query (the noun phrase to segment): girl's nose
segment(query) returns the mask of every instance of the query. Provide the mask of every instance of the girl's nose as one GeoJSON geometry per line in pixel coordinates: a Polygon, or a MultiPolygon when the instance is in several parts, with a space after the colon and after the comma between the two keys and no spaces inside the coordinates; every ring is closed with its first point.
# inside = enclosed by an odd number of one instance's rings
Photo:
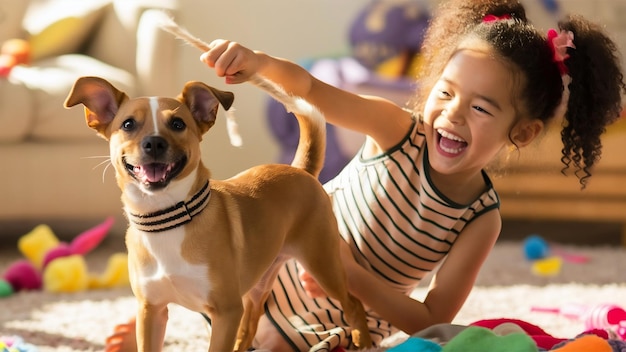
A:
{"type": "Polygon", "coordinates": [[[444,115],[448,120],[454,124],[461,124],[465,121],[464,117],[464,113],[462,109],[461,110],[461,105],[458,99],[452,99],[446,106],[444,110],[444,115]]]}

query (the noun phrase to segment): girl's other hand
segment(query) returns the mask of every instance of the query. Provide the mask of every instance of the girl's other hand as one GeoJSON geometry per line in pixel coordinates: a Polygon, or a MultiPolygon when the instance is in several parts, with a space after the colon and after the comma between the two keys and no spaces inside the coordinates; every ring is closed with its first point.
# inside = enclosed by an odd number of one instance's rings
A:
{"type": "Polygon", "coordinates": [[[302,286],[305,291],[310,298],[317,298],[328,297],[324,290],[320,287],[315,279],[298,263],[299,275],[299,279],[302,286]]]}
{"type": "MultiPolygon", "coordinates": [[[[309,297],[314,298],[320,298],[328,296],[326,292],[321,288],[315,278],[310,274],[298,263],[299,279],[303,288],[309,297]]],[[[356,272],[359,265],[354,258],[352,254],[349,246],[346,242],[342,240],[340,246],[341,259],[347,274],[351,274],[356,272]]],[[[349,280],[349,276],[345,277],[349,280]]]]}

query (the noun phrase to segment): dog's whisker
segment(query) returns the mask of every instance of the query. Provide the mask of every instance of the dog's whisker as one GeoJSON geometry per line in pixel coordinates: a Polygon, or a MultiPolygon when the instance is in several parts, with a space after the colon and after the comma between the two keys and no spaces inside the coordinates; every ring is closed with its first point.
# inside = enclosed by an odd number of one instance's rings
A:
{"type": "Polygon", "coordinates": [[[111,164],[111,159],[112,158],[108,157],[106,159],[96,164],[92,169],[93,170],[94,170],[103,165],[107,163],[111,164]]]}
{"type": "Polygon", "coordinates": [[[110,155],[94,155],[96,156],[91,156],[81,157],[81,159],[93,159],[106,158],[110,158],[110,155]]]}
{"type": "MultiPolygon", "coordinates": [[[[104,168],[102,175],[102,182],[105,183],[105,179],[106,173],[109,167],[112,166],[112,163],[109,161],[107,165],[104,168]]],[[[103,163],[99,164],[102,165],[102,164],[103,163]]]]}
{"type": "Polygon", "coordinates": [[[112,160],[108,159],[106,160],[105,160],[99,163],[92,168],[92,170],[94,170],[99,167],[103,165],[108,164],[105,168],[105,170],[107,166],[108,168],[108,165],[111,165],[111,161],[112,160]]]}

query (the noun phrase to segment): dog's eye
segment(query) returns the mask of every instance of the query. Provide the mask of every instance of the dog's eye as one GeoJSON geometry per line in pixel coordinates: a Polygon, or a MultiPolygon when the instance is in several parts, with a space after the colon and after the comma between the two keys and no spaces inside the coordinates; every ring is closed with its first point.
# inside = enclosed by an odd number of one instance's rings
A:
{"type": "Polygon", "coordinates": [[[136,126],[136,122],[134,119],[130,118],[124,121],[123,122],[121,128],[125,131],[130,131],[134,130],[136,126]]]}
{"type": "Polygon", "coordinates": [[[174,117],[175,118],[171,119],[170,124],[171,128],[176,131],[181,131],[185,129],[186,127],[186,125],[184,121],[180,118],[174,117]]]}

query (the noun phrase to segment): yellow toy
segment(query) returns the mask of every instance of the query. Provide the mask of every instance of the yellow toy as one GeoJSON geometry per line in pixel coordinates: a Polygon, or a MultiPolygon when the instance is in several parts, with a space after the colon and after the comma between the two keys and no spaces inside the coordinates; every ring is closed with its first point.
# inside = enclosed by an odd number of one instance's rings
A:
{"type": "Polygon", "coordinates": [[[24,289],[28,290],[41,289],[51,292],[78,292],[90,289],[100,289],[125,286],[129,284],[126,253],[115,253],[109,259],[105,271],[100,275],[90,274],[84,256],[95,248],[104,238],[112,226],[115,219],[109,218],[100,224],[80,234],[70,243],[61,242],[47,225],[39,225],[18,240],[18,248],[27,260],[19,260],[8,268],[0,281],[0,297],[7,296],[14,292],[24,289]]]}

